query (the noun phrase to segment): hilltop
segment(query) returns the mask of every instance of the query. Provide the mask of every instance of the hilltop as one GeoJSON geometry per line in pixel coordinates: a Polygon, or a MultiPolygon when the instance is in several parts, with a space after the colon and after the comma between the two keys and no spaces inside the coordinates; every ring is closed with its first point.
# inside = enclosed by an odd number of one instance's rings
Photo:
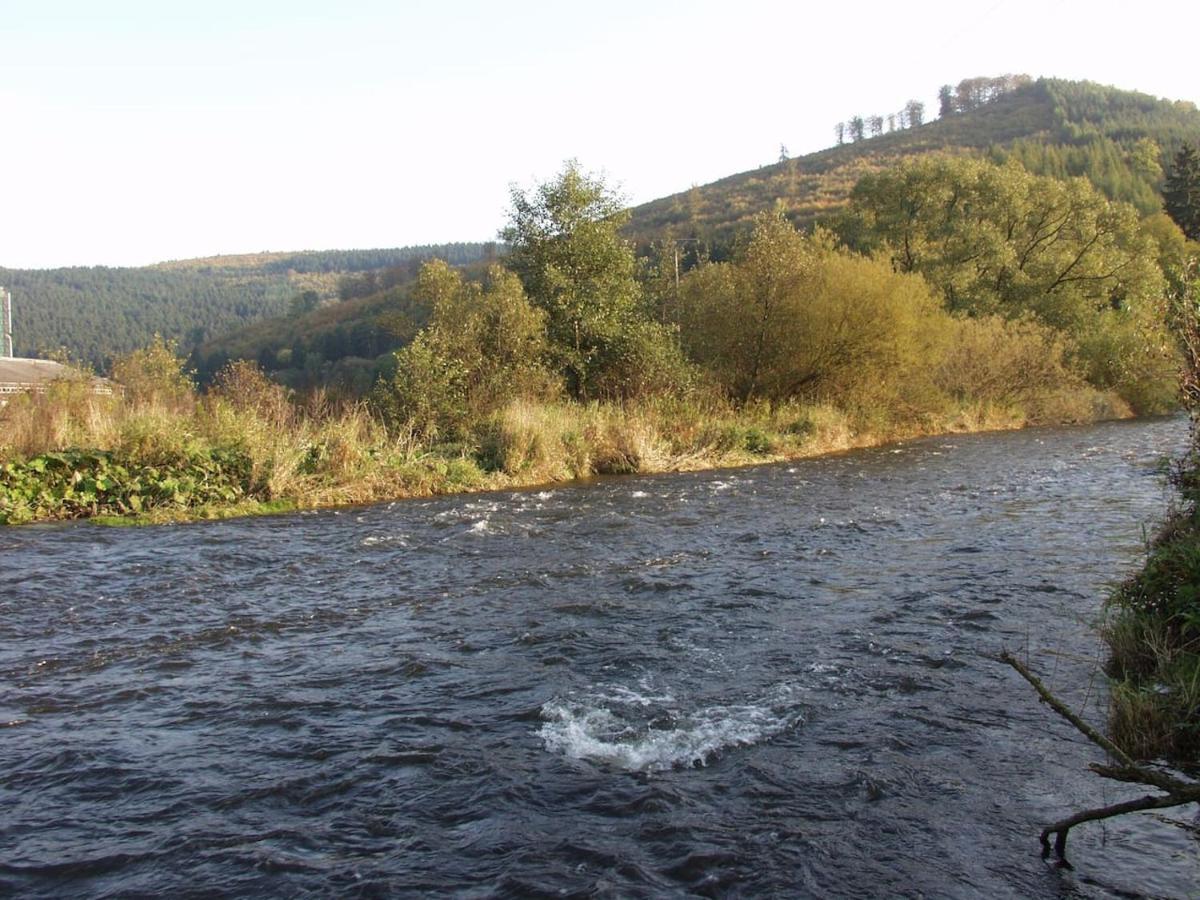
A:
{"type": "MultiPolygon", "coordinates": [[[[1016,157],[1034,174],[1087,177],[1111,199],[1130,202],[1145,215],[1160,209],[1158,189],[1162,165],[1184,141],[1200,139],[1200,112],[1192,102],[1167,100],[1097,84],[1041,78],[1037,80],[1017,79],[1010,88],[965,100],[932,121],[845,143],[803,156],[767,165],[634,207],[625,233],[642,244],[661,238],[699,238],[719,246],[747,227],[754,215],[781,202],[795,224],[811,224],[840,210],[860,176],[886,168],[904,158],[935,152],[989,156],[997,161],[1016,157]]],[[[966,79],[953,94],[970,93],[971,85],[992,79],[966,79]]]]}

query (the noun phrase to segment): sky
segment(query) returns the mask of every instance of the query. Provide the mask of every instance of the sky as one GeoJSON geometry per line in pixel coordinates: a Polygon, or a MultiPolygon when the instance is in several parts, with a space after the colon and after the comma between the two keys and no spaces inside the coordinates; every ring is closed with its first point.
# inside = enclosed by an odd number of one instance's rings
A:
{"type": "Polygon", "coordinates": [[[528,187],[554,176],[569,158],[606,177],[633,205],[777,160],[782,143],[794,157],[833,144],[834,124],[853,115],[895,112],[913,97],[935,111],[937,88],[967,77],[1015,72],[1094,81],[1200,103],[1200,72],[1190,51],[1200,27],[1200,2],[1160,2],[1147,7],[1079,0],[1013,0],[823,3],[687,0],[683,2],[476,2],[253,0],[0,1],[0,267],[121,266],[229,253],[382,247],[493,239],[505,220],[511,186],[528,187]]]}

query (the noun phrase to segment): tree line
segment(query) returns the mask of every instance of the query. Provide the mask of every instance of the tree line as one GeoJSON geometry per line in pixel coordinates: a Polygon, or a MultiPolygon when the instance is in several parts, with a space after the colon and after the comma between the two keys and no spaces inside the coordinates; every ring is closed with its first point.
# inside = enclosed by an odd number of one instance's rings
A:
{"type": "Polygon", "coordinates": [[[925,104],[915,99],[907,102],[900,111],[883,115],[873,114],[865,117],[857,114],[842,122],[838,122],[834,129],[836,140],[839,146],[848,142],[855,143],[882,135],[885,131],[889,133],[910,128],[914,128],[924,124],[925,104]]]}
{"type": "Polygon", "coordinates": [[[760,214],[749,234],[724,261],[706,259],[676,278],[669,255],[639,261],[619,231],[629,212],[603,182],[570,162],[559,176],[531,191],[514,190],[509,223],[502,234],[510,253],[475,281],[437,261],[422,266],[415,291],[431,311],[429,325],[395,355],[395,372],[375,386],[374,401],[388,420],[423,434],[462,439],[473,427],[518,398],[545,401],[562,395],[578,401],[640,402],[649,397],[713,392],[733,404],[815,402],[889,415],[929,413],[956,404],[1033,404],[1070,390],[1104,393],[1140,413],[1167,409],[1174,403],[1174,358],[1166,322],[1164,269],[1185,247],[1183,235],[1147,229],[1134,207],[1109,200],[1085,180],[1034,176],[1015,163],[932,155],[862,178],[835,227],[801,232],[778,210],[760,214]]]}
{"type": "MultiPolygon", "coordinates": [[[[939,116],[943,118],[956,114],[972,111],[1033,83],[1033,79],[1027,75],[1006,74],[1002,76],[966,78],[956,86],[944,85],[938,91],[939,116]]],[[[836,141],[839,146],[848,142],[855,143],[887,133],[921,126],[925,121],[925,103],[910,99],[899,112],[885,114],[855,115],[835,125],[834,130],[836,141]]]]}

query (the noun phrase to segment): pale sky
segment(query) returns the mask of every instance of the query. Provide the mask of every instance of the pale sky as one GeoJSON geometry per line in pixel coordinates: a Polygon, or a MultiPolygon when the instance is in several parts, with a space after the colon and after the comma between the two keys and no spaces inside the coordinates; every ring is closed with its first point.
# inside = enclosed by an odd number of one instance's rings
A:
{"type": "Polygon", "coordinates": [[[568,157],[606,175],[635,204],[777,160],[781,143],[795,156],[831,145],[834,124],[854,114],[888,113],[915,97],[935,111],[937,86],[972,76],[1012,72],[1085,79],[1200,102],[1200,74],[1192,51],[1200,28],[1200,3],[1171,1],[1142,6],[1074,0],[800,3],[722,0],[566,2],[451,2],[258,0],[0,0],[0,266],[129,265],[223,253],[371,247],[493,239],[505,218],[510,183],[526,186],[554,175],[568,157]]]}

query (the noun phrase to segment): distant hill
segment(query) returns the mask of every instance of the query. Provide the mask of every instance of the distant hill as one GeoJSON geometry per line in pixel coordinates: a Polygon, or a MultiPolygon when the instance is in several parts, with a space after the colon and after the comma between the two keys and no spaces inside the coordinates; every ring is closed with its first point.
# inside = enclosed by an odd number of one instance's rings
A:
{"type": "Polygon", "coordinates": [[[796,224],[809,224],[835,212],[845,204],[855,183],[864,174],[884,168],[905,157],[934,152],[984,154],[1001,161],[1014,156],[1036,174],[1088,177],[1111,198],[1132,203],[1145,214],[1159,209],[1158,189],[1161,174],[1151,162],[1163,166],[1182,142],[1200,140],[1200,112],[1192,102],[1166,100],[1087,82],[1038,79],[915,127],[896,130],[745,172],[635,207],[626,232],[641,244],[664,238],[698,238],[720,245],[747,228],[754,215],[780,201],[796,224]]]}
{"type": "Polygon", "coordinates": [[[340,281],[348,275],[405,266],[436,256],[457,264],[468,263],[494,253],[494,244],[461,243],[372,250],[322,251],[225,256],[168,262],[141,268],[78,267],[40,270],[0,269],[0,284],[12,290],[14,309],[14,351],[19,356],[38,356],[64,347],[73,357],[103,369],[112,357],[146,345],[155,333],[180,341],[185,350],[259,320],[283,314],[297,294],[312,290],[320,300],[338,297],[340,281]]]}

